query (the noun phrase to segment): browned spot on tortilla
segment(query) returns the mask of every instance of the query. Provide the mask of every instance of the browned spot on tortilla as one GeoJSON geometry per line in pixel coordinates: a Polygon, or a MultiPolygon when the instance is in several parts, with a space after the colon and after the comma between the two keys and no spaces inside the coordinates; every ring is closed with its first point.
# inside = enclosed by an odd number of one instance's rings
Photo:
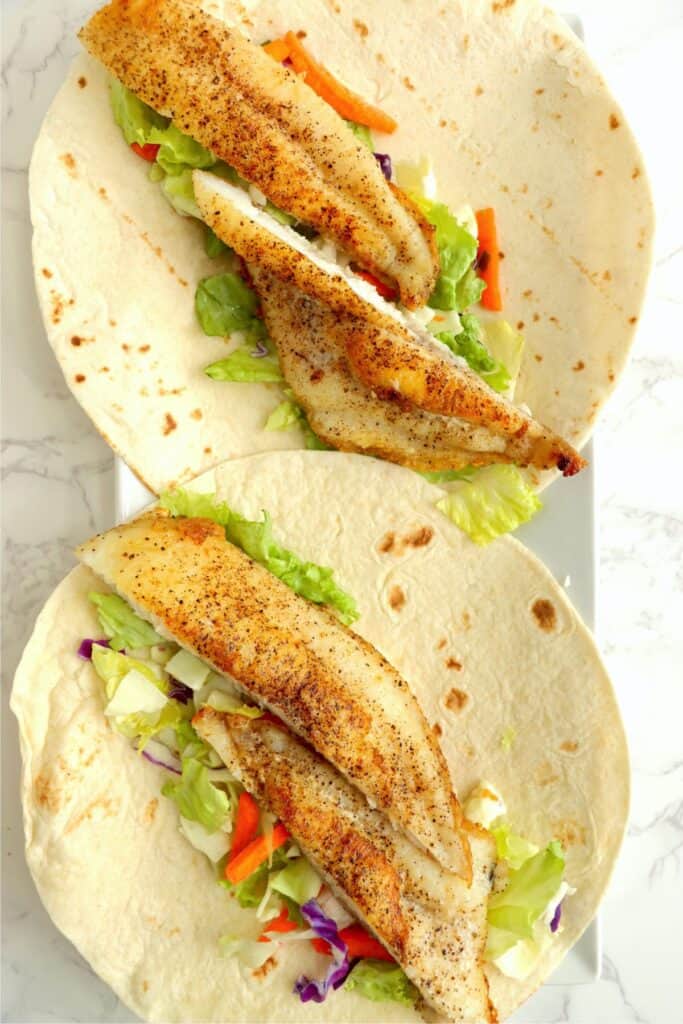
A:
{"type": "Polygon", "coordinates": [[[369,31],[367,25],[358,19],[353,19],[353,25],[356,30],[362,38],[367,37],[369,31]]]}
{"type": "Polygon", "coordinates": [[[54,779],[45,772],[40,772],[36,777],[34,781],[34,789],[36,796],[36,800],[39,806],[53,814],[57,812],[61,806],[62,790],[54,779]]]}
{"type": "Polygon", "coordinates": [[[615,376],[614,372],[611,370],[609,371],[608,372],[608,379],[611,383],[615,380],[615,376]]]}
{"type": "Polygon", "coordinates": [[[562,846],[566,848],[572,846],[581,845],[585,845],[586,841],[586,829],[572,818],[565,821],[558,821],[553,824],[552,832],[553,836],[561,842],[562,846]]]}
{"type": "Polygon", "coordinates": [[[436,648],[438,650],[442,650],[447,644],[447,638],[443,637],[439,641],[436,648]]]}
{"type": "Polygon", "coordinates": [[[609,281],[612,280],[612,276],[610,271],[606,269],[603,273],[603,280],[609,281]]]}
{"type": "Polygon", "coordinates": [[[173,416],[169,413],[165,413],[165,421],[163,429],[163,435],[165,436],[169,435],[172,431],[176,429],[177,423],[173,416]]]}
{"type": "Polygon", "coordinates": [[[107,191],[104,187],[100,187],[98,190],[99,194],[102,198],[106,200],[108,197],[107,191]]]}
{"type": "Polygon", "coordinates": [[[628,321],[630,325],[631,324],[635,324],[637,321],[637,316],[631,316],[628,321]]]}
{"type": "Polygon", "coordinates": [[[618,117],[612,112],[609,119],[609,125],[611,130],[617,129],[620,125],[620,121],[618,117]]]}
{"type": "Polygon", "coordinates": [[[43,268],[42,271],[43,276],[47,279],[51,279],[53,275],[51,271],[47,268],[43,268]]]}
{"type": "Polygon", "coordinates": [[[536,89],[535,92],[536,95],[540,95],[544,93],[546,88],[540,87],[536,89]]]}
{"type": "Polygon", "coordinates": [[[376,59],[378,63],[382,64],[386,64],[386,59],[382,53],[378,52],[376,55],[376,59]]]}
{"type": "Polygon", "coordinates": [[[73,335],[70,340],[71,345],[75,347],[80,347],[84,343],[88,341],[92,341],[95,339],[87,339],[77,335],[73,335]]]}
{"type": "Polygon", "coordinates": [[[452,688],[445,697],[445,706],[450,710],[456,712],[460,712],[469,700],[468,694],[463,690],[456,688],[452,688]]]}
{"type": "Polygon", "coordinates": [[[549,321],[558,326],[559,322],[559,321],[557,317],[553,315],[552,315],[548,317],[549,321]]]}
{"type": "Polygon", "coordinates": [[[407,535],[403,540],[405,546],[416,548],[423,547],[430,543],[434,534],[433,528],[429,526],[423,526],[415,529],[412,533],[407,535]]]}
{"type": "Polygon", "coordinates": [[[99,372],[103,373],[107,373],[110,372],[110,368],[106,365],[101,367],[99,372]]]}
{"type": "Polygon", "coordinates": [[[150,985],[149,981],[143,979],[142,983],[142,987],[144,992],[148,992],[150,985]]]}
{"type": "Polygon", "coordinates": [[[451,656],[446,660],[445,664],[448,669],[459,671],[462,669],[462,663],[455,658],[451,656]]]}
{"type": "Polygon", "coordinates": [[[558,34],[554,33],[551,37],[553,44],[556,49],[560,50],[564,49],[566,45],[566,41],[558,34]]]}
{"type": "Polygon", "coordinates": [[[201,420],[203,415],[202,410],[198,408],[193,410],[190,414],[193,419],[197,420],[201,420]]]}
{"type": "Polygon", "coordinates": [[[469,34],[464,34],[462,42],[463,48],[466,52],[468,50],[470,38],[469,34]]]}
{"type": "Polygon", "coordinates": [[[640,168],[636,166],[633,170],[631,176],[631,177],[634,181],[636,179],[640,176],[641,172],[640,168]]]}
{"type": "Polygon", "coordinates": [[[522,293],[524,298],[528,298],[532,297],[533,293],[532,289],[527,289],[522,293]]]}
{"type": "Polygon", "coordinates": [[[538,785],[544,787],[550,785],[558,780],[560,776],[554,771],[552,765],[546,761],[539,765],[535,773],[535,779],[538,785]]]}
{"type": "Polygon", "coordinates": [[[478,84],[475,88],[474,92],[475,96],[479,96],[483,94],[484,90],[482,86],[478,84]]]}
{"type": "Polygon", "coordinates": [[[532,124],[531,129],[532,133],[537,133],[540,129],[540,123],[537,121],[532,124]]]}
{"type": "Polygon", "coordinates": [[[150,350],[150,346],[149,344],[146,344],[139,346],[139,352],[144,353],[148,352],[150,350]]]}
{"type": "Polygon", "coordinates": [[[151,824],[155,819],[159,801],[156,797],[150,800],[147,804],[144,811],[143,819],[146,824],[151,824]]]}
{"type": "Polygon", "coordinates": [[[573,365],[572,369],[575,373],[581,371],[585,368],[585,364],[583,360],[579,360],[573,365]]]}
{"type": "Polygon", "coordinates": [[[307,37],[307,33],[305,30],[301,29],[296,31],[296,37],[301,40],[305,39],[307,37]]]}
{"type": "Polygon", "coordinates": [[[378,546],[378,551],[381,553],[389,553],[394,549],[395,543],[395,532],[388,532],[381,540],[378,546]]]}
{"type": "Polygon", "coordinates": [[[439,126],[444,129],[447,125],[447,120],[442,118],[439,122],[439,126]]]}
{"type": "Polygon", "coordinates": [[[102,817],[109,817],[113,816],[117,813],[119,805],[119,800],[113,800],[110,796],[102,795],[89,803],[83,811],[70,821],[65,830],[66,835],[76,830],[85,821],[92,820],[93,813],[98,810],[102,812],[102,817]]]}
{"type": "Polygon", "coordinates": [[[53,289],[50,294],[51,296],[52,308],[51,317],[53,324],[60,324],[64,310],[65,303],[63,298],[53,289]]]}
{"type": "Polygon", "coordinates": [[[252,976],[257,979],[265,978],[277,965],[277,961],[275,956],[271,956],[258,968],[254,969],[252,972],[252,976]]]}
{"type": "Polygon", "coordinates": [[[534,355],[535,360],[538,362],[542,362],[543,360],[543,355],[537,353],[537,354],[534,355]]]}
{"type": "Polygon", "coordinates": [[[210,447],[205,447],[204,450],[204,454],[208,454],[207,455],[212,453],[212,448],[210,447]]]}
{"type": "Polygon", "coordinates": [[[603,173],[604,173],[602,169],[597,169],[595,172],[595,176],[599,177],[603,175],[603,173]]]}
{"type": "Polygon", "coordinates": [[[68,173],[72,178],[76,178],[76,162],[73,156],[70,152],[61,154],[59,158],[66,168],[68,173]]]}
{"type": "Polygon", "coordinates": [[[403,84],[408,90],[412,91],[416,90],[414,85],[408,76],[404,76],[402,80],[403,84]]]}
{"type": "Polygon", "coordinates": [[[75,375],[74,379],[76,383],[81,383],[85,381],[86,379],[85,375],[79,373],[75,375]]]}
{"type": "Polygon", "coordinates": [[[111,319],[109,321],[109,325],[114,328],[117,326],[117,322],[115,320],[111,319]]]}
{"type": "Polygon", "coordinates": [[[554,112],[551,114],[551,118],[557,121],[561,120],[562,118],[562,114],[558,112],[554,112]]]}
{"type": "Polygon", "coordinates": [[[468,631],[471,627],[471,618],[470,614],[466,609],[462,613],[462,620],[463,630],[468,631]]]}
{"type": "Polygon", "coordinates": [[[87,85],[87,80],[84,76],[80,76],[77,81],[78,81],[78,86],[82,89],[84,89],[87,85]]]}
{"type": "Polygon", "coordinates": [[[519,191],[523,194],[529,193],[528,192],[528,184],[524,183],[520,186],[519,191]]]}
{"type": "Polygon", "coordinates": [[[555,627],[556,621],[556,611],[554,606],[550,600],[539,598],[534,603],[531,610],[539,628],[545,631],[550,631],[555,627]]]}
{"type": "Polygon", "coordinates": [[[124,352],[129,352],[130,350],[130,345],[126,343],[122,343],[121,347],[124,352]]]}
{"type": "Polygon", "coordinates": [[[495,13],[499,13],[513,6],[516,0],[498,0],[492,4],[492,11],[495,13]]]}
{"type": "Polygon", "coordinates": [[[560,744],[560,750],[571,753],[575,752],[578,748],[579,745],[577,741],[570,740],[566,740],[560,744]]]}
{"type": "Polygon", "coordinates": [[[525,325],[524,321],[521,320],[517,322],[517,330],[523,330],[525,325]]]}
{"type": "Polygon", "coordinates": [[[406,600],[406,596],[400,585],[394,585],[390,590],[388,598],[391,608],[397,611],[404,607],[406,600]]]}
{"type": "Polygon", "coordinates": [[[437,738],[440,738],[442,734],[442,729],[439,723],[434,723],[432,727],[432,731],[437,738]]]}

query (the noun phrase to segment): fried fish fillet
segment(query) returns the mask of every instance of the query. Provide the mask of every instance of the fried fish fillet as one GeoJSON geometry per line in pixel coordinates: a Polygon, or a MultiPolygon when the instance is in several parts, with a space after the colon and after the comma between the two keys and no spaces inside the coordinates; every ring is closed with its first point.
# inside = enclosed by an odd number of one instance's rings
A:
{"type": "Polygon", "coordinates": [[[451,1021],[478,1024],[497,1019],[490,1003],[483,961],[487,932],[486,913],[496,849],[490,834],[471,825],[470,840],[473,858],[473,878],[470,886],[446,871],[392,828],[385,816],[372,809],[332,767],[292,735],[271,722],[220,713],[206,706],[192,720],[199,735],[213,746],[227,767],[254,797],[281,820],[306,855],[355,914],[363,921],[397,960],[426,1001],[451,1021]]]}
{"type": "Polygon", "coordinates": [[[480,387],[490,391],[491,419],[482,414],[474,423],[463,415],[444,416],[425,411],[402,399],[394,388],[369,388],[355,378],[349,365],[349,340],[372,334],[357,317],[342,316],[259,267],[250,264],[250,272],[261,299],[266,326],[276,346],[285,379],[303,409],[313,430],[323,441],[342,451],[357,451],[381,457],[423,472],[505,462],[542,469],[559,468],[566,476],[577,472],[586,463],[568,443],[488,388],[468,368],[466,381],[473,377],[480,387]]]}
{"type": "Polygon", "coordinates": [[[363,791],[369,799],[443,864],[469,881],[471,870],[469,843],[459,828],[462,816],[442,752],[405,680],[368,642],[342,625],[328,609],[308,602],[226,540],[224,529],[208,519],[172,518],[157,509],[91,540],[78,549],[78,556],[162,632],[232,679],[253,699],[271,709],[363,791]]]}
{"type": "Polygon", "coordinates": [[[368,269],[395,281],[405,305],[412,308],[425,304],[434,286],[440,266],[432,229],[407,197],[389,187],[372,153],[355,136],[340,116],[292,71],[278,63],[238,31],[205,12],[192,0],[115,0],[96,13],[79,34],[89,52],[137,96],[231,166],[281,208],[330,237],[368,269]]]}

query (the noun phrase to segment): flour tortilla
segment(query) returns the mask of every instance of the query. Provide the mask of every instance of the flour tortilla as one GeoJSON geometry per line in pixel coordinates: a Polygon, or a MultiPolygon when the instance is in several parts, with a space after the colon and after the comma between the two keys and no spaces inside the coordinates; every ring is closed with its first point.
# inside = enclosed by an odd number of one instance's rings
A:
{"type": "MultiPolygon", "coordinates": [[[[205,2],[207,9],[241,23],[256,42],[302,28],[311,51],[353,88],[394,115],[400,126],[395,135],[374,139],[398,161],[432,158],[440,199],[451,205],[494,206],[499,221],[505,318],[525,331],[527,344],[515,401],[528,403],[535,417],[580,448],[626,362],[649,270],[653,220],[649,188],[638,148],[619,108],[580,43],[558,16],[531,0],[506,2],[403,0],[390,18],[383,0],[261,0],[250,4],[205,2]]],[[[264,420],[281,398],[278,386],[214,383],[203,375],[203,368],[229,351],[224,341],[205,337],[194,319],[193,296],[198,280],[221,269],[204,255],[202,226],[178,216],[147,177],[147,167],[126,146],[109,110],[104,70],[85,55],[78,58],[48,113],[34,151],[30,174],[36,281],[48,337],[72,391],[107,440],[154,493],[225,460],[265,449],[302,447],[302,434],[264,432],[264,420]]]]}
{"type": "MultiPolygon", "coordinates": [[[[578,889],[563,908],[563,931],[530,979],[516,983],[490,969],[491,994],[502,1020],[542,982],[593,918],[615,862],[627,818],[629,771],[623,728],[612,688],[591,636],[553,578],[532,554],[510,537],[482,550],[433,509],[437,489],[405,469],[352,454],[294,452],[230,461],[192,484],[193,490],[212,491],[249,517],[268,509],[277,538],[305,558],[333,567],[341,584],[356,597],[362,615],[356,626],[405,676],[437,731],[460,796],[483,779],[501,788],[515,827],[540,845],[559,837],[567,850],[566,880],[578,889]],[[348,517],[363,492],[365,514],[348,517]],[[504,735],[513,738],[511,750],[502,741],[504,735]]],[[[259,931],[253,912],[241,910],[216,884],[206,860],[178,833],[176,809],[158,793],[165,773],[138,757],[124,738],[110,729],[103,715],[102,687],[90,664],[75,655],[81,637],[100,635],[96,615],[85,595],[104,585],[81,565],[62,582],[41,613],[15,678],[11,705],[19,721],[24,768],[22,785],[28,862],[42,898],[56,925],[71,939],[97,972],[135,1012],[151,1020],[272,1021],[417,1021],[417,1013],[392,1003],[374,1004],[342,989],[322,1006],[302,1005],[290,993],[295,976],[313,965],[300,945],[276,953],[280,965],[264,978],[244,981],[235,962],[218,959],[217,937],[230,932],[253,936],[259,931]]]]}

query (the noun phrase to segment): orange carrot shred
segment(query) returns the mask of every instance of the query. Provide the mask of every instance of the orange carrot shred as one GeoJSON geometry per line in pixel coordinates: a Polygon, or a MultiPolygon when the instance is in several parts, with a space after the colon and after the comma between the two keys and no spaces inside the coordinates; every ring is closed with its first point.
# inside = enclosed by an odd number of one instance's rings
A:
{"type": "Polygon", "coordinates": [[[493,208],[486,208],[476,212],[478,231],[477,273],[487,286],[481,298],[481,305],[492,311],[502,311],[502,305],[499,278],[500,257],[495,214],[493,208]]]}
{"type": "Polygon", "coordinates": [[[289,48],[289,58],[296,72],[303,75],[306,82],[318,95],[332,106],[342,117],[381,132],[390,133],[394,132],[397,126],[396,121],[387,114],[370,104],[336,79],[326,68],[314,59],[294,33],[290,31],[284,37],[289,48]]]}
{"type": "Polygon", "coordinates": [[[385,283],[368,271],[356,269],[354,272],[366,281],[374,286],[381,297],[389,301],[395,301],[398,297],[398,292],[395,288],[385,283]]]}
{"type": "Polygon", "coordinates": [[[290,49],[286,39],[283,37],[271,41],[263,46],[263,49],[267,54],[280,63],[289,58],[290,54],[290,49]]]}
{"type": "Polygon", "coordinates": [[[231,860],[257,836],[259,821],[259,808],[253,797],[248,792],[242,792],[239,798],[231,847],[231,860]]]}
{"type": "Polygon", "coordinates": [[[288,933],[298,928],[296,922],[290,920],[288,913],[288,908],[284,906],[277,917],[266,923],[258,940],[260,942],[267,942],[271,941],[268,937],[267,933],[288,933]]]}
{"type": "Polygon", "coordinates": [[[270,855],[290,838],[290,834],[284,825],[278,823],[271,831],[260,836],[253,840],[234,857],[229,860],[225,868],[225,876],[233,884],[237,884],[247,878],[256,871],[261,864],[268,859],[270,855]]]}

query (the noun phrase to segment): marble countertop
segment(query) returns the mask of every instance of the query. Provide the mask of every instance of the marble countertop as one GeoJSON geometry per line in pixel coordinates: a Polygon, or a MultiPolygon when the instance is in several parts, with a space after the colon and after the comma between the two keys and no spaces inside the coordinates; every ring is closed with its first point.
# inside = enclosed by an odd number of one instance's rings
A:
{"type": "MultiPolygon", "coordinates": [[[[616,0],[571,0],[565,6],[583,17],[589,49],[602,67],[641,141],[655,194],[659,220],[652,281],[631,363],[598,428],[599,546],[598,637],[619,696],[630,741],[633,769],[633,802],[628,834],[602,913],[604,950],[601,980],[594,985],[544,988],[526,1009],[525,1017],[542,1023],[671,1024],[679,1018],[683,994],[681,906],[683,846],[683,480],[680,450],[683,437],[683,290],[683,154],[676,97],[683,95],[683,9],[680,0],[651,0],[646,4],[616,0]]],[[[2,0],[4,93],[2,178],[3,316],[3,511],[4,515],[2,821],[2,1019],[6,1021],[129,1021],[133,1018],[51,924],[36,895],[25,864],[17,787],[19,756],[15,724],[6,707],[13,673],[41,603],[73,563],[71,550],[83,537],[113,522],[113,456],[71,397],[45,341],[32,285],[27,179],[30,150],[44,113],[78,47],[73,33],[93,4],[87,0],[2,0]]]]}

